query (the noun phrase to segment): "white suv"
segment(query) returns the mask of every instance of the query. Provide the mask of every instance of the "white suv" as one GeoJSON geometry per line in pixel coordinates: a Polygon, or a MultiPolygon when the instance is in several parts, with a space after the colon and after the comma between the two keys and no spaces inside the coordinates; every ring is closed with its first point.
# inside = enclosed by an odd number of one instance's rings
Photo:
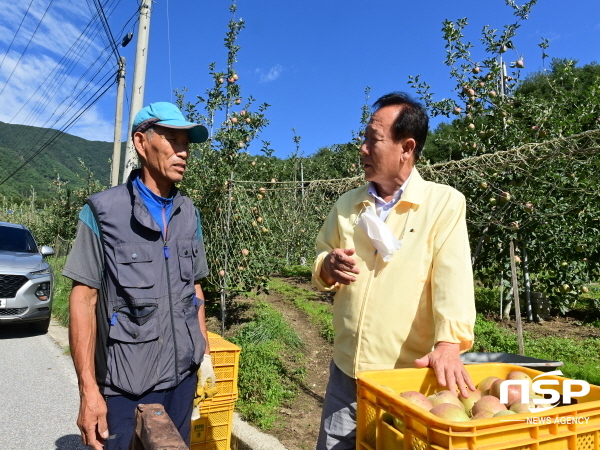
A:
{"type": "Polygon", "coordinates": [[[28,322],[35,330],[43,333],[47,332],[50,321],[52,307],[53,275],[50,265],[45,261],[44,257],[55,254],[53,248],[48,246],[43,246],[39,249],[29,229],[22,225],[0,222],[0,326],[6,323],[21,323],[28,322]]]}

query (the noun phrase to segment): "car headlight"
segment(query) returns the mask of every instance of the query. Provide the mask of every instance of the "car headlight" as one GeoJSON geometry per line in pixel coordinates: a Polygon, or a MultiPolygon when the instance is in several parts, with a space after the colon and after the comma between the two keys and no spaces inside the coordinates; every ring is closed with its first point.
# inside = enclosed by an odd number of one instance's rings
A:
{"type": "Polygon", "coordinates": [[[49,299],[50,293],[50,283],[46,282],[47,283],[41,283],[38,287],[35,293],[35,294],[40,300],[45,301],[49,299]]]}
{"type": "Polygon", "coordinates": [[[51,268],[49,267],[47,267],[43,269],[38,271],[35,271],[29,272],[33,275],[40,275],[47,274],[51,273],[51,268]]]}

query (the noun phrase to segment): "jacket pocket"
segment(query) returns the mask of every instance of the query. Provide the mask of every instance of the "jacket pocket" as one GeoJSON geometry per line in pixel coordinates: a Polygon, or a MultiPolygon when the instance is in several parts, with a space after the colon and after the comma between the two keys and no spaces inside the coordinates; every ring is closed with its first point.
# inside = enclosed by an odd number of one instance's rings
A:
{"type": "Polygon", "coordinates": [[[119,389],[135,395],[139,395],[149,390],[158,383],[158,365],[160,345],[159,340],[160,333],[157,315],[157,304],[146,303],[144,304],[121,306],[113,312],[109,329],[108,374],[108,379],[111,384],[119,389]]]}
{"type": "Polygon", "coordinates": [[[177,239],[177,249],[180,271],[181,279],[184,281],[188,281],[192,280],[194,273],[193,266],[195,257],[198,253],[199,245],[195,239],[177,239]]]}
{"type": "Polygon", "coordinates": [[[151,245],[140,243],[138,244],[121,244],[115,247],[115,257],[117,268],[117,275],[120,286],[127,288],[150,288],[154,286],[155,275],[152,271],[152,258],[151,245]]]}
{"type": "Polygon", "coordinates": [[[187,342],[186,346],[181,346],[181,353],[179,356],[179,371],[181,375],[192,367],[197,366],[201,363],[206,347],[206,342],[200,330],[200,326],[198,316],[198,308],[193,304],[193,296],[189,299],[183,300],[184,305],[183,312],[186,326],[180,330],[184,335],[181,342],[187,342]]]}

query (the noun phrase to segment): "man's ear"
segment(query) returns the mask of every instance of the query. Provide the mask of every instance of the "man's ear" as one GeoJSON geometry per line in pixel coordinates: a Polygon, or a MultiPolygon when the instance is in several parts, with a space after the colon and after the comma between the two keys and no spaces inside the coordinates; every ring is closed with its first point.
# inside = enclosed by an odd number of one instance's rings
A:
{"type": "Polygon", "coordinates": [[[136,132],[133,136],[133,143],[134,147],[138,154],[141,160],[146,160],[146,147],[148,142],[148,138],[146,134],[141,132],[136,132]]]}
{"type": "Polygon", "coordinates": [[[403,143],[402,148],[402,159],[406,161],[407,160],[412,156],[414,156],[414,152],[416,147],[416,141],[412,138],[406,138],[403,143]]]}

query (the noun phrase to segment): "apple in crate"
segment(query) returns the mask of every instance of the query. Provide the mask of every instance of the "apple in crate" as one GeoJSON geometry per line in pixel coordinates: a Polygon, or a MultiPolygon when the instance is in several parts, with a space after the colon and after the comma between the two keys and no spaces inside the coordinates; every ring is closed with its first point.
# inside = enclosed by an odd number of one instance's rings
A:
{"type": "Polygon", "coordinates": [[[489,390],[493,382],[497,380],[500,380],[500,378],[495,376],[490,376],[485,378],[477,385],[477,389],[481,391],[484,396],[489,394],[489,390]]]}
{"type": "Polygon", "coordinates": [[[470,419],[467,415],[462,407],[451,403],[441,403],[431,409],[430,412],[435,415],[446,420],[460,422],[469,421],[470,419]]]}
{"type": "Polygon", "coordinates": [[[502,404],[498,398],[490,395],[486,395],[476,402],[472,409],[473,416],[475,416],[481,411],[489,411],[493,413],[492,415],[500,411],[507,409],[506,405],[502,404]]]}
{"type": "Polygon", "coordinates": [[[427,397],[430,401],[433,407],[442,404],[448,403],[453,404],[458,407],[464,409],[463,405],[459,399],[449,390],[442,390],[444,391],[437,392],[427,397]]]}
{"type": "Polygon", "coordinates": [[[402,393],[401,392],[400,397],[401,397],[415,405],[428,411],[430,411],[433,407],[432,402],[424,395],[417,391],[406,391],[402,393]]]}

